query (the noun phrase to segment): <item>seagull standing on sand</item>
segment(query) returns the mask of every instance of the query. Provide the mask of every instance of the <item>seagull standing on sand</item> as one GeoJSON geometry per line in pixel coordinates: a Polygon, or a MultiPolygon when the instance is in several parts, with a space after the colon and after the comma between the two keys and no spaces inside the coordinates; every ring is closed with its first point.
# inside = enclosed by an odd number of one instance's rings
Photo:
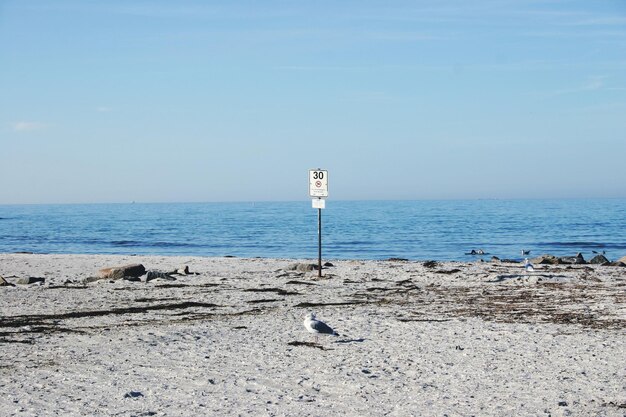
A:
{"type": "Polygon", "coordinates": [[[532,264],[528,259],[529,258],[525,258],[524,263],[524,265],[526,272],[533,272],[534,270],[534,268],[532,264]]]}
{"type": "Polygon", "coordinates": [[[315,313],[308,313],[305,317],[305,319],[303,323],[308,332],[315,334],[316,338],[316,342],[319,334],[324,334],[336,336],[339,336],[339,333],[338,333],[325,323],[316,319],[315,313]]]}

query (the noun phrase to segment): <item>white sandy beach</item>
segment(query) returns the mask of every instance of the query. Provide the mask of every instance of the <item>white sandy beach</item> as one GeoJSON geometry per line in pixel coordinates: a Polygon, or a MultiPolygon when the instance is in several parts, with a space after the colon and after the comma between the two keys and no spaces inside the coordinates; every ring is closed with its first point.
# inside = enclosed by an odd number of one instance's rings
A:
{"type": "Polygon", "coordinates": [[[333,261],[320,280],[316,271],[302,272],[290,269],[296,260],[182,257],[0,254],[0,274],[11,284],[25,277],[44,277],[46,283],[0,287],[0,416],[94,415],[99,416],[284,415],[413,416],[626,416],[626,268],[583,265],[536,266],[536,271],[527,274],[520,264],[476,263],[440,263],[429,268],[422,262],[380,261],[333,261]],[[83,280],[96,274],[100,268],[140,263],[150,270],[172,271],[186,264],[195,275],[177,275],[175,282],[159,279],[151,281],[104,280],[83,284],[83,280]],[[339,337],[321,336],[318,341],[301,325],[305,314],[311,310],[340,333],[339,337]]]}

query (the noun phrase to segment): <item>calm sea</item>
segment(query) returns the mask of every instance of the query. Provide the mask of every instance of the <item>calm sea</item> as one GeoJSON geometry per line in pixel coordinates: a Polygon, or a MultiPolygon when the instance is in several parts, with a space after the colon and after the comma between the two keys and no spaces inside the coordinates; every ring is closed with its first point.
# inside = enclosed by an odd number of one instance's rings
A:
{"type": "MultiPolygon", "coordinates": [[[[323,255],[325,259],[383,259],[398,257],[414,260],[468,260],[478,258],[465,253],[481,249],[491,256],[520,259],[522,249],[531,250],[531,256],[546,253],[557,255],[574,255],[580,251],[587,259],[594,255],[592,251],[603,252],[611,260],[626,255],[626,199],[593,200],[488,200],[440,201],[328,201],[322,215],[323,255]]],[[[0,205],[0,252],[135,254],[300,258],[316,259],[317,255],[317,210],[312,208],[310,201],[296,202],[135,204],[49,205],[0,205]]]]}

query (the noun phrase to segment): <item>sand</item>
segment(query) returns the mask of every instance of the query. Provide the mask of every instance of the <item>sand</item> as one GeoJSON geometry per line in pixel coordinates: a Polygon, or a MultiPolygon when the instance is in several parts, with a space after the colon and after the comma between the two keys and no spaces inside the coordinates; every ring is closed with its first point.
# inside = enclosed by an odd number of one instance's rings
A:
{"type": "Polygon", "coordinates": [[[24,277],[44,277],[45,283],[0,288],[0,416],[92,415],[97,416],[285,415],[402,416],[626,416],[626,268],[593,266],[539,266],[530,274],[519,264],[471,263],[440,263],[429,268],[422,262],[382,261],[334,261],[319,279],[316,271],[302,272],[290,269],[298,260],[133,256],[0,254],[0,275],[12,284],[24,277]],[[195,275],[175,276],[176,280],[82,282],[101,268],[141,262],[148,270],[171,271],[186,264],[195,275]],[[301,322],[309,311],[341,333],[339,337],[309,335],[301,322]]]}

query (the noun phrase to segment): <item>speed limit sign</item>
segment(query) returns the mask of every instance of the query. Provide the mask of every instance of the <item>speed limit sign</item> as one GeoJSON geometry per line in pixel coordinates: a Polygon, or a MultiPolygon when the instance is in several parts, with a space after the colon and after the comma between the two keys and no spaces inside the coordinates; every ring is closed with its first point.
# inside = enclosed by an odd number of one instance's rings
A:
{"type": "Polygon", "coordinates": [[[317,170],[309,170],[309,193],[310,197],[328,197],[328,170],[315,169],[317,170]]]}

